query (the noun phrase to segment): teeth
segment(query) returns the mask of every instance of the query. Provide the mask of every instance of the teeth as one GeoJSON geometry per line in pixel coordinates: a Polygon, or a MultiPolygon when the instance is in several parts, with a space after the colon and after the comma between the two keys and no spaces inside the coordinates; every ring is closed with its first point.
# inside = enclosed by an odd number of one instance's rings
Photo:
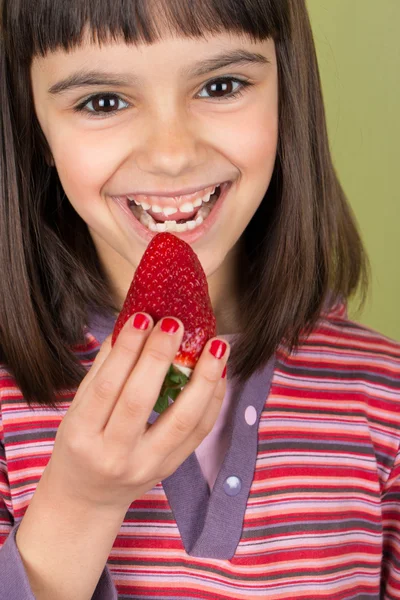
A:
{"type": "Polygon", "coordinates": [[[175,220],[169,221],[162,223],[156,223],[152,217],[148,213],[141,210],[140,208],[133,206],[133,211],[132,211],[144,226],[154,232],[163,232],[167,231],[172,232],[183,232],[194,229],[203,223],[210,213],[212,209],[212,206],[204,206],[200,209],[196,220],[192,220],[178,225],[175,220]]]}
{"type": "Polygon", "coordinates": [[[208,203],[211,197],[215,191],[216,188],[214,188],[214,190],[208,194],[205,195],[202,200],[204,203],[208,203]]]}
{"type": "Polygon", "coordinates": [[[214,205],[213,203],[213,205],[203,206],[201,208],[197,214],[197,217],[195,221],[197,224],[197,220],[200,218],[202,218],[204,220],[208,217],[211,212],[214,205]]]}
{"type": "Polygon", "coordinates": [[[148,213],[144,212],[143,211],[139,218],[139,216],[137,212],[136,215],[134,211],[133,211],[136,217],[137,216],[138,217],[141,223],[145,226],[149,228],[151,224],[155,225],[155,221],[154,220],[148,213]]]}
{"type": "Polygon", "coordinates": [[[178,212],[176,208],[171,207],[167,207],[163,209],[163,214],[168,217],[178,212]]]}
{"type": "Polygon", "coordinates": [[[177,225],[176,221],[172,220],[173,221],[169,221],[165,224],[167,225],[166,231],[172,232],[177,231],[177,225]]]}
{"type": "MultiPolygon", "coordinates": [[[[183,212],[191,212],[196,207],[200,206],[200,203],[207,203],[201,206],[196,219],[182,223],[177,224],[175,220],[169,220],[163,223],[157,223],[150,214],[146,211],[150,209],[150,205],[146,203],[138,203],[132,198],[128,198],[132,203],[130,206],[132,211],[135,216],[145,227],[153,232],[183,232],[195,229],[200,226],[209,215],[217,201],[213,199],[210,204],[206,204],[210,201],[210,197],[214,194],[214,190],[201,199],[196,200],[193,204],[187,203],[179,209],[183,212]],[[190,204],[190,211],[188,209],[190,204]]],[[[162,212],[168,217],[178,211],[175,208],[169,207],[162,209],[158,206],[151,208],[155,212],[162,212]]]]}
{"type": "MultiPolygon", "coordinates": [[[[162,213],[168,217],[176,213],[178,209],[173,207],[167,207],[163,208],[158,205],[151,206],[149,203],[143,202],[139,202],[133,197],[128,196],[128,200],[135,203],[136,206],[141,206],[143,210],[147,211],[151,209],[154,213],[158,214],[162,213]]],[[[188,213],[193,212],[194,209],[202,206],[203,203],[208,203],[211,197],[215,192],[215,190],[220,186],[216,186],[212,191],[207,194],[202,198],[198,198],[193,202],[187,202],[180,207],[179,209],[181,212],[188,213]]]]}
{"type": "Polygon", "coordinates": [[[187,202],[180,207],[180,212],[187,213],[193,212],[194,208],[193,204],[189,202],[187,202]]]}

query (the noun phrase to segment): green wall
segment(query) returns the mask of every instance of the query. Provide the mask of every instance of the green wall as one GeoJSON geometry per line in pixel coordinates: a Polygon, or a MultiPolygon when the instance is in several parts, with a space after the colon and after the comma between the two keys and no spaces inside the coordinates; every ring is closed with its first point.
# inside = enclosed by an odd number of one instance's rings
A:
{"type": "Polygon", "coordinates": [[[331,147],[336,169],[354,212],[371,262],[372,275],[370,295],[361,314],[356,312],[357,297],[349,303],[349,317],[394,339],[400,340],[400,194],[399,190],[400,154],[400,0],[307,0],[316,43],[324,93],[331,147]]]}

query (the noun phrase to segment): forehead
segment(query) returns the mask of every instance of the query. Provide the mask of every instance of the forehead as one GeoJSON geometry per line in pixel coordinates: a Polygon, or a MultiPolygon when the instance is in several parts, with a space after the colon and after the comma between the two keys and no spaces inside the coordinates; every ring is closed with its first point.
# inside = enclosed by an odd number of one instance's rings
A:
{"type": "MultiPolygon", "coordinates": [[[[106,74],[112,84],[113,74],[117,75],[118,85],[139,85],[149,79],[153,79],[155,74],[168,80],[173,76],[185,80],[204,76],[213,71],[223,68],[246,66],[258,68],[274,61],[274,42],[270,39],[260,42],[255,42],[246,34],[233,34],[228,32],[195,39],[175,36],[170,36],[151,44],[126,44],[123,39],[104,42],[100,44],[92,41],[88,31],[79,45],[69,50],[59,48],[43,56],[35,57],[31,66],[31,74],[35,80],[38,76],[49,81],[64,78],[63,88],[68,83],[69,88],[78,87],[78,83],[84,81],[105,80],[100,74],[106,74]]],[[[59,84],[55,90],[51,89],[51,93],[59,93],[59,84]]]]}
{"type": "Polygon", "coordinates": [[[111,0],[50,0],[35,0],[35,10],[24,0],[13,0],[5,5],[3,18],[8,50],[20,60],[31,61],[34,56],[43,55],[61,48],[67,51],[79,46],[88,34],[92,41],[99,43],[122,39],[128,44],[152,44],[171,35],[181,37],[204,39],[206,35],[230,32],[238,35],[245,33],[255,40],[261,40],[278,35],[283,19],[284,0],[189,0],[111,0]]]}

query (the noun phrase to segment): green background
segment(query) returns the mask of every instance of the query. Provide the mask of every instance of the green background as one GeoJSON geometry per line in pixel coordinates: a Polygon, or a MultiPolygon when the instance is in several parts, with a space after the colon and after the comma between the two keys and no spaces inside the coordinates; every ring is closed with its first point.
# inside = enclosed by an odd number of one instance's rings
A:
{"type": "Polygon", "coordinates": [[[398,190],[400,166],[399,162],[400,124],[400,0],[307,0],[316,44],[324,94],[331,148],[336,169],[356,217],[371,263],[371,285],[368,299],[362,312],[357,312],[357,296],[349,302],[349,317],[396,340],[400,340],[400,266],[400,194],[398,190]]]}

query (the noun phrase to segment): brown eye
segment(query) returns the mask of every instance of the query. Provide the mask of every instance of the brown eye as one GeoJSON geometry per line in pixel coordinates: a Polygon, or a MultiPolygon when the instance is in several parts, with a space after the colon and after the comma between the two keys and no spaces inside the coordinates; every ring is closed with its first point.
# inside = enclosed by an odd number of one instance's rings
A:
{"type": "Polygon", "coordinates": [[[225,77],[223,78],[216,79],[206,84],[202,89],[202,91],[206,91],[207,95],[200,94],[200,98],[205,98],[218,100],[229,99],[234,99],[242,95],[246,87],[249,88],[253,85],[251,82],[232,77],[225,77]]]}
{"type": "Polygon", "coordinates": [[[231,95],[235,91],[232,80],[219,80],[208,84],[205,88],[213,97],[218,97],[227,95],[231,95]]]}
{"type": "Polygon", "coordinates": [[[110,112],[114,111],[118,109],[119,99],[115,96],[103,96],[101,97],[96,97],[92,102],[93,108],[97,113],[97,111],[110,112]]]}
{"type": "Polygon", "coordinates": [[[121,99],[118,95],[114,94],[98,94],[93,96],[82,105],[76,108],[79,110],[84,110],[94,115],[98,114],[98,115],[110,113],[114,113],[128,107],[130,105],[121,99]]]}

